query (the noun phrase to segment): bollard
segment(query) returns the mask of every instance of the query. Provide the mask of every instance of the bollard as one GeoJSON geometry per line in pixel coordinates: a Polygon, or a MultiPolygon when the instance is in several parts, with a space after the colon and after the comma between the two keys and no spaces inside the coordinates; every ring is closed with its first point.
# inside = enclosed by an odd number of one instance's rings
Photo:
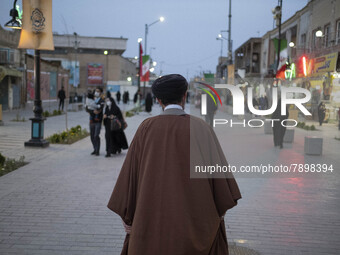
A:
{"type": "Polygon", "coordinates": [[[294,135],[295,131],[294,129],[286,129],[286,131],[284,137],[283,142],[288,143],[293,143],[294,139],[294,135]]]}
{"type": "Polygon", "coordinates": [[[305,136],[304,149],[305,154],[310,155],[321,155],[322,153],[323,142],[323,138],[321,138],[313,136],[307,136],[306,138],[305,136]]]}

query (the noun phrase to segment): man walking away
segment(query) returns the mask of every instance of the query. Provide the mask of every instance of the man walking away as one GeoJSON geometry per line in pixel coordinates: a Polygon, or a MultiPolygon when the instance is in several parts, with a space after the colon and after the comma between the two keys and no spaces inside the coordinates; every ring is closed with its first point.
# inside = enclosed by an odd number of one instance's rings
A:
{"type": "Polygon", "coordinates": [[[117,103],[119,104],[121,99],[121,94],[119,90],[116,94],[117,103]]]}
{"type": "Polygon", "coordinates": [[[60,90],[58,92],[59,105],[58,109],[60,112],[60,107],[63,112],[64,108],[64,101],[66,97],[64,87],[62,86],[60,90]]]}
{"type": "Polygon", "coordinates": [[[207,178],[206,174],[201,178],[191,178],[191,159],[196,164],[213,165],[216,158],[221,165],[228,164],[213,129],[201,119],[184,113],[184,109],[188,84],[183,76],[176,74],[162,76],[155,81],[152,86],[152,90],[163,110],[160,115],[146,119],[139,127],[130,146],[109,202],[108,207],[122,218],[127,233],[121,255],[174,255],[178,254],[199,255],[228,255],[228,248],[223,217],[227,210],[235,206],[241,197],[236,181],[230,174],[228,178],[224,175],[219,178],[207,178]],[[192,141],[195,146],[190,146],[192,141]]]}
{"type": "Polygon", "coordinates": [[[282,115],[281,108],[281,99],[279,99],[278,102],[277,107],[273,114],[272,115],[272,119],[276,119],[280,121],[274,121],[273,126],[273,134],[274,144],[275,148],[277,145],[281,150],[283,147],[283,141],[286,130],[286,127],[283,126],[282,123],[283,120],[288,119],[289,116],[288,107],[286,109],[286,115],[282,115]]]}
{"type": "Polygon", "coordinates": [[[216,100],[217,100],[215,96],[213,94],[214,100],[208,95],[207,96],[207,114],[205,116],[205,120],[212,128],[213,126],[214,116],[216,113],[218,107],[217,106],[216,100]]]}

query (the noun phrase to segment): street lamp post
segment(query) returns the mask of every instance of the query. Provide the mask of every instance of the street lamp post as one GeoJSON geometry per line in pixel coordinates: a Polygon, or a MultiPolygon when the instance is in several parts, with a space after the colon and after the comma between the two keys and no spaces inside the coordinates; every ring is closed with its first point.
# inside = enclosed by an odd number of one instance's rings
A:
{"type": "Polygon", "coordinates": [[[282,9],[282,0],[278,0],[278,6],[275,7],[272,11],[272,12],[274,15],[274,19],[276,20],[276,24],[278,28],[278,40],[277,57],[277,66],[276,71],[277,73],[280,63],[280,58],[281,40],[281,27],[282,9]]]}
{"type": "Polygon", "coordinates": [[[221,42],[221,47],[220,56],[222,60],[223,52],[223,39],[218,37],[217,36],[216,40],[220,40],[221,42]]]}
{"type": "Polygon", "coordinates": [[[49,142],[45,140],[44,139],[44,120],[46,120],[42,115],[43,111],[41,98],[40,91],[40,50],[35,50],[34,57],[34,70],[35,92],[35,96],[33,112],[34,112],[34,117],[29,119],[32,121],[31,134],[31,138],[29,141],[25,142],[25,148],[26,146],[37,147],[45,147],[49,146],[49,142]]]}
{"type": "Polygon", "coordinates": [[[231,10],[231,0],[229,0],[229,7],[228,24],[228,60],[229,64],[232,64],[232,49],[231,32],[231,17],[232,19],[231,10]]]}
{"type": "MultiPolygon", "coordinates": [[[[144,47],[145,53],[144,55],[147,55],[147,38],[149,27],[159,22],[163,22],[165,19],[164,17],[160,17],[160,18],[150,24],[145,24],[145,40],[144,44],[145,43],[144,47]]],[[[145,98],[145,93],[146,81],[144,81],[144,87],[143,94],[143,98],[145,98]]]]}

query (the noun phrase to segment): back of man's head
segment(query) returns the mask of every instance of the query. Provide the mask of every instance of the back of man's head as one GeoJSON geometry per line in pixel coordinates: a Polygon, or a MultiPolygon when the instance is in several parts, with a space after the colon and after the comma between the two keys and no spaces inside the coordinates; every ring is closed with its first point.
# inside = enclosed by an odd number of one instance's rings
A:
{"type": "Polygon", "coordinates": [[[188,88],[188,84],[185,78],[182,76],[178,74],[169,74],[171,75],[166,75],[156,79],[152,85],[152,92],[156,97],[157,98],[161,100],[164,105],[172,104],[176,104],[180,103],[188,88]]]}

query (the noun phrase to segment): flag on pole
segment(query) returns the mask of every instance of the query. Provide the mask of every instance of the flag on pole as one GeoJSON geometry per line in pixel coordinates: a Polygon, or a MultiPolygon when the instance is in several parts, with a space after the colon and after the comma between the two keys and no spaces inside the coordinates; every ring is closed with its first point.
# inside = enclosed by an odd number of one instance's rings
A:
{"type": "Polygon", "coordinates": [[[23,7],[22,28],[18,48],[30,49],[43,50],[54,50],[53,36],[52,29],[52,0],[22,0],[23,7]]]}
{"type": "Polygon", "coordinates": [[[139,45],[140,46],[139,49],[139,76],[143,75],[142,74],[142,68],[143,64],[142,57],[143,54],[142,45],[140,42],[139,45]]]}
{"type": "Polygon", "coordinates": [[[149,77],[150,71],[149,72],[150,66],[150,59],[149,55],[144,55],[142,59],[142,68],[141,81],[146,81],[144,82],[149,81],[149,77]]]}
{"type": "MultiPolygon", "coordinates": [[[[278,68],[277,70],[279,70],[284,66],[286,62],[288,57],[287,44],[287,40],[285,39],[281,39],[280,42],[280,58],[278,68]]],[[[279,39],[275,38],[271,40],[273,40],[276,53],[278,52],[278,40],[279,39]]]]}

